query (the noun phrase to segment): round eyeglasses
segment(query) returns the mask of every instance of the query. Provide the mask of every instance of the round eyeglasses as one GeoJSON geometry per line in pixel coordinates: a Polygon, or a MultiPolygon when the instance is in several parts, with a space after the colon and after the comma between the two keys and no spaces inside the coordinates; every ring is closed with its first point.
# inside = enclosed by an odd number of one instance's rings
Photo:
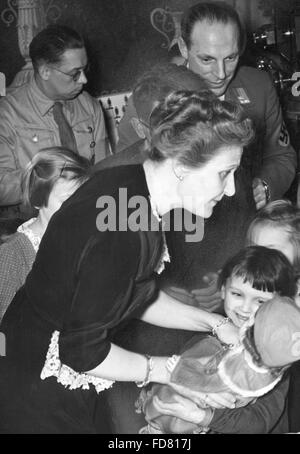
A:
{"type": "Polygon", "coordinates": [[[76,71],[69,73],[63,71],[53,66],[50,66],[48,65],[50,68],[73,79],[74,82],[77,82],[80,78],[82,74],[86,75],[88,73],[89,69],[89,65],[81,69],[77,69],[76,71]]]}

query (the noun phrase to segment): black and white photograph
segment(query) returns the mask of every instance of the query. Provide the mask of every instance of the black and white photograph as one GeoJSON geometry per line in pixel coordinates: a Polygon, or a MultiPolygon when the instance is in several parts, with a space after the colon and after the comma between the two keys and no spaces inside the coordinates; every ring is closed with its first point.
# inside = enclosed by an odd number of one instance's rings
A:
{"type": "Polygon", "coordinates": [[[155,449],[193,451],[200,447],[199,435],[300,434],[300,0],[0,0],[0,435],[102,435],[101,447],[145,452],[155,449]]]}

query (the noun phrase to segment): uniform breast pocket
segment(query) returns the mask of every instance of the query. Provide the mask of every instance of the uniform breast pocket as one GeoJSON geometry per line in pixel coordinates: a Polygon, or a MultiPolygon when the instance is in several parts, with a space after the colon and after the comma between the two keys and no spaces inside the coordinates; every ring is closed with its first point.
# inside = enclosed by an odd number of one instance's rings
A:
{"type": "Polygon", "coordinates": [[[94,154],[95,145],[96,145],[94,137],[95,137],[94,125],[90,118],[84,121],[75,125],[74,125],[73,129],[77,145],[78,150],[80,155],[87,157],[90,160],[94,154]]]}
{"type": "Polygon", "coordinates": [[[17,144],[17,148],[18,158],[20,162],[21,167],[27,164],[37,152],[44,148],[51,147],[56,145],[55,140],[54,132],[50,130],[41,129],[33,128],[21,128],[16,126],[17,144]]]}

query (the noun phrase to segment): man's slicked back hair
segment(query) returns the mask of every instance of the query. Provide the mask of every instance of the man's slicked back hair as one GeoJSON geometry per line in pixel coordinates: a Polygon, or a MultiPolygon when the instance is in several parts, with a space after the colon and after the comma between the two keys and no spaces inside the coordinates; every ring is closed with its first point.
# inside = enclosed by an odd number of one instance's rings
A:
{"type": "Polygon", "coordinates": [[[191,37],[195,24],[199,22],[207,22],[211,24],[216,22],[225,24],[232,23],[237,27],[238,35],[238,46],[240,55],[244,52],[246,45],[246,36],[245,27],[238,14],[233,7],[224,2],[217,1],[215,2],[202,2],[194,5],[187,10],[183,16],[181,24],[181,31],[182,37],[188,49],[191,47],[191,37]]]}
{"type": "Polygon", "coordinates": [[[29,51],[30,57],[32,61],[34,69],[38,67],[40,62],[44,62],[53,64],[61,62],[61,57],[67,49],[80,49],[85,47],[83,39],[76,31],[66,26],[58,25],[50,25],[35,36],[30,44],[29,51]]]}

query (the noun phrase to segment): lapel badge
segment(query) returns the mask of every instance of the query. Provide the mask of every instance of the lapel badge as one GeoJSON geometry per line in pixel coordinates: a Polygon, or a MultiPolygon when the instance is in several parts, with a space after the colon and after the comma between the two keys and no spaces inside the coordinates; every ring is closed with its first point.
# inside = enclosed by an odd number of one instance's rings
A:
{"type": "Polygon", "coordinates": [[[39,142],[38,141],[38,137],[36,134],[32,137],[32,141],[35,143],[39,142]]]}
{"type": "Polygon", "coordinates": [[[249,104],[251,102],[246,92],[243,88],[237,88],[235,89],[236,95],[238,99],[241,104],[249,104]]]}

